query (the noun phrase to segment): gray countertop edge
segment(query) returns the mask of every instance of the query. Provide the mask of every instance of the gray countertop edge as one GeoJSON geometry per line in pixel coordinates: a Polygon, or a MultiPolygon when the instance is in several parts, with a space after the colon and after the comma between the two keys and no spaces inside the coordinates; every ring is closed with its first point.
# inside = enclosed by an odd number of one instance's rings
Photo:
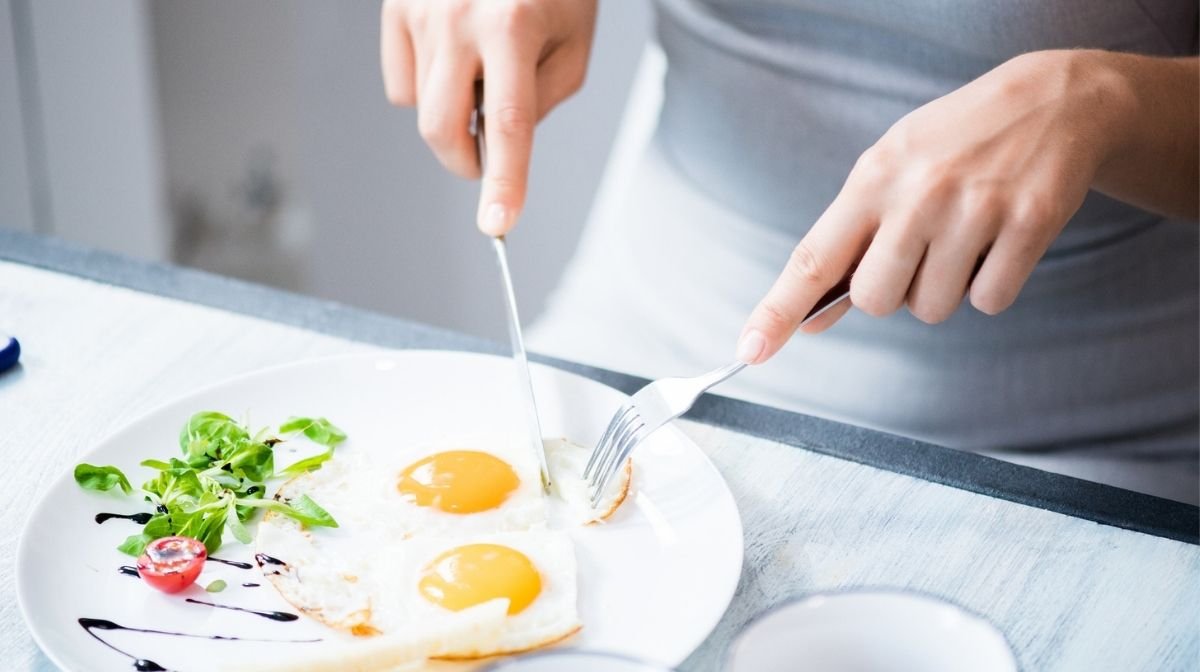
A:
{"type": "MultiPolygon", "coordinates": [[[[703,397],[689,413],[687,418],[843,459],[985,495],[1135,531],[1200,545],[1200,507],[1022,466],[976,454],[936,446],[871,430],[710,394],[703,397]]],[[[353,340],[400,349],[448,349],[507,355],[506,348],[495,342],[336,303],[182,267],[137,260],[41,236],[0,229],[0,259],[269,320],[353,340]]],[[[630,394],[648,381],[638,377],[533,354],[534,360],[594,379],[630,394]]]]}

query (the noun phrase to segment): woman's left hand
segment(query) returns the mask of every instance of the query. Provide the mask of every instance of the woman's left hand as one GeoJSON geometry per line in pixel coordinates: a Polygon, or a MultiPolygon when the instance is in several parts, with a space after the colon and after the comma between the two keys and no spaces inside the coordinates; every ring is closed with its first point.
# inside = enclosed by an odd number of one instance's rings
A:
{"type": "MultiPolygon", "coordinates": [[[[885,316],[906,304],[913,315],[930,324],[948,319],[968,294],[973,307],[993,315],[1011,306],[1038,260],[1081,204],[1116,136],[1108,131],[1127,114],[1128,98],[1113,77],[1096,76],[1082,52],[1070,52],[1035,52],[1014,58],[967,85],[906,115],[858,159],[838,196],[794,250],[784,272],[748,320],[738,344],[737,357],[750,364],[765,361],[783,346],[818,298],[852,270],[851,304],[872,316],[885,316]]],[[[803,327],[806,332],[822,331],[842,316],[851,306],[844,302],[803,327]]]]}

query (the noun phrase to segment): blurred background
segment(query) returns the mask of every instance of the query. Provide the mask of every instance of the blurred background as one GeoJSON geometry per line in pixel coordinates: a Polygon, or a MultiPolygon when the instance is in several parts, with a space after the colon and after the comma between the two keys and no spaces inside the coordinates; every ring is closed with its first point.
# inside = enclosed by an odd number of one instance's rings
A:
{"type": "MultiPolygon", "coordinates": [[[[49,235],[145,259],[183,264],[501,340],[506,336],[491,246],[473,225],[478,185],[446,174],[417,135],[415,111],[392,108],[384,99],[379,66],[379,0],[104,0],[0,0],[0,227],[49,235]]],[[[581,92],[552,113],[538,130],[527,209],[509,246],[524,322],[533,321],[572,253],[604,167],[650,24],[649,2],[602,2],[587,84],[581,92]]]]}

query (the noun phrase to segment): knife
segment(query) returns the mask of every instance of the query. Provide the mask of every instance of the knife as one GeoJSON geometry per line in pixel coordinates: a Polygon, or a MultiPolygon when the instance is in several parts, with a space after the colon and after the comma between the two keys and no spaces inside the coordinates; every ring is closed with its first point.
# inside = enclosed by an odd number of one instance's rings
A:
{"type": "MultiPolygon", "coordinates": [[[[509,333],[517,375],[518,394],[524,401],[527,427],[533,452],[538,461],[543,489],[548,492],[551,482],[542,441],[542,434],[527,356],[522,335],[515,294],[508,262],[505,237],[501,235],[492,239],[502,279],[509,333]]],[[[472,120],[472,126],[481,172],[486,170],[486,155],[484,123],[482,82],[478,81],[475,88],[475,108],[472,120]]]]}

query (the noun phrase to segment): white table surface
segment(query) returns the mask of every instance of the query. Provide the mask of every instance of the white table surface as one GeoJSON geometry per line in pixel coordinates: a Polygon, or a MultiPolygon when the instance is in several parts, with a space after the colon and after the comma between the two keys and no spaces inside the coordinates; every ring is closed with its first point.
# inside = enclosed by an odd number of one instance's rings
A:
{"type": "MultiPolygon", "coordinates": [[[[745,568],[736,598],[712,637],[681,667],[686,670],[719,670],[728,641],[750,617],[792,595],[865,586],[905,588],[941,596],[989,618],[1008,636],[1023,670],[1195,670],[1200,662],[1200,547],[965,491],[693,422],[680,425],[706,450],[730,484],[745,523],[745,568]]],[[[53,670],[30,637],[16,606],[14,556],[20,531],[43,486],[70,468],[103,435],[168,399],[239,373],[303,358],[376,349],[370,345],[14,263],[0,262],[0,330],[17,334],[24,347],[21,366],[0,378],[0,505],[0,670],[53,670]]]]}

